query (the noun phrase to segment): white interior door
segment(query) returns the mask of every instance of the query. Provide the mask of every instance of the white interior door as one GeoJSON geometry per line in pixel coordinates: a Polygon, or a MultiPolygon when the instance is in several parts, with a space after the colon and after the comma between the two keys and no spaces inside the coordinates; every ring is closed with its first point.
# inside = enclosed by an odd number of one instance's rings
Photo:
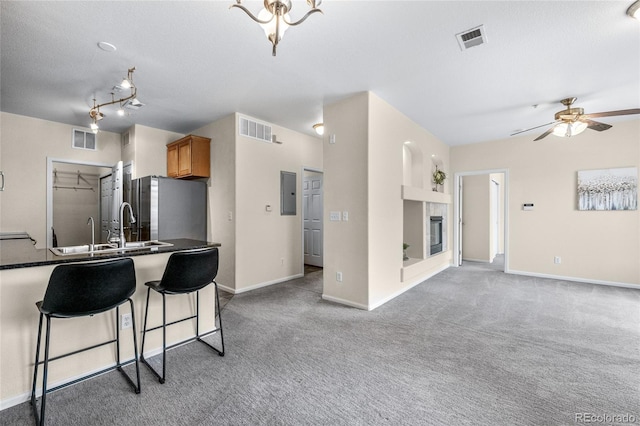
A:
{"type": "Polygon", "coordinates": [[[491,232],[492,236],[491,255],[491,261],[495,258],[499,251],[499,217],[500,195],[500,190],[499,183],[492,180],[491,183],[491,189],[492,193],[490,217],[491,217],[491,232]]]}
{"type": "Polygon", "coordinates": [[[304,263],[310,265],[322,267],[323,263],[323,177],[322,173],[314,173],[309,175],[305,175],[303,179],[303,228],[304,250],[304,263]]]}
{"type": "Polygon", "coordinates": [[[460,175],[458,183],[458,201],[459,211],[457,227],[458,227],[458,266],[462,266],[462,258],[463,254],[462,249],[463,245],[462,244],[463,238],[462,240],[463,228],[462,214],[463,206],[463,177],[460,175]]]}
{"type": "Polygon", "coordinates": [[[119,216],[119,208],[123,201],[123,161],[118,161],[112,168],[111,178],[112,188],[111,211],[111,237],[117,237],[120,231],[119,216]]]}

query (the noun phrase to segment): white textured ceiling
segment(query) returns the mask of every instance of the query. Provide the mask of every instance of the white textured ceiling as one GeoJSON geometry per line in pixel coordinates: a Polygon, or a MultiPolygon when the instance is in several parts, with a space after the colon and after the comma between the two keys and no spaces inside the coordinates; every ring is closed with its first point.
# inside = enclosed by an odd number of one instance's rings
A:
{"type": "MultiPolygon", "coordinates": [[[[134,123],[184,134],[235,111],[302,132],[312,133],[311,125],[322,120],[322,106],[361,91],[371,90],[449,146],[507,138],[512,132],[550,122],[555,112],[564,109],[558,100],[574,95],[587,113],[640,107],[640,23],[624,14],[632,1],[323,1],[323,14],[314,14],[300,26],[289,29],[278,48],[278,57],[271,57],[271,47],[260,27],[237,8],[229,11],[230,1],[25,2],[2,1],[0,23],[0,106],[2,111],[88,127],[88,111],[95,94],[100,103],[110,99],[111,87],[125,76],[128,67],[137,66],[134,76],[139,100],[147,106],[122,119],[115,115],[115,108],[102,110],[107,116],[100,124],[102,129],[121,133],[134,123]],[[483,24],[489,43],[461,52],[455,34],[483,24]],[[107,53],[96,46],[101,40],[117,45],[117,52],[107,53]]],[[[307,11],[306,1],[294,0],[291,15],[296,20],[307,11]]],[[[262,2],[242,2],[257,14],[262,2]]],[[[638,116],[600,119],[609,123],[638,116]]],[[[543,129],[529,132],[534,139],[543,129]]]]}

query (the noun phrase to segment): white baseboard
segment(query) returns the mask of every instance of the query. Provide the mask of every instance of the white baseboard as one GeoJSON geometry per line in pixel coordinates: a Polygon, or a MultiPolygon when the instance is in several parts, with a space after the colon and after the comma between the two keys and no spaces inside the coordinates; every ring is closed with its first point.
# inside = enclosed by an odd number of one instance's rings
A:
{"type": "Polygon", "coordinates": [[[640,284],[626,283],[591,279],[575,277],[536,273],[532,272],[515,270],[510,269],[504,272],[506,273],[519,275],[553,279],[567,281],[590,284],[618,287],[637,289],[640,289],[640,284]]]}
{"type": "Polygon", "coordinates": [[[275,280],[259,283],[251,286],[238,289],[228,290],[224,289],[234,294],[239,294],[247,292],[272,285],[277,284],[294,279],[303,277],[305,275],[302,273],[290,276],[279,278],[275,280]]]}
{"type": "Polygon", "coordinates": [[[462,258],[463,262],[468,261],[472,262],[487,263],[493,263],[489,261],[490,260],[484,259],[480,259],[466,258],[462,258]]]}
{"type": "Polygon", "coordinates": [[[385,298],[374,303],[369,305],[368,311],[371,311],[395,298],[432,277],[441,272],[447,269],[452,265],[449,264],[445,264],[433,271],[428,274],[414,280],[410,282],[407,286],[385,298]]]}
{"type": "Polygon", "coordinates": [[[352,307],[364,310],[369,310],[367,306],[362,304],[357,303],[350,301],[335,297],[322,294],[322,299],[325,300],[336,303],[341,304],[352,307]]]}

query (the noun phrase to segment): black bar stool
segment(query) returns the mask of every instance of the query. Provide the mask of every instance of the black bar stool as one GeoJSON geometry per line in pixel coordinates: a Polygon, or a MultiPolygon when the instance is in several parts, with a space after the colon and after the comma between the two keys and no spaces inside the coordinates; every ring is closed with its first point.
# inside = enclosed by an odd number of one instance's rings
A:
{"type": "Polygon", "coordinates": [[[31,400],[34,416],[38,425],[45,425],[46,394],[115,369],[121,372],[137,394],[140,393],[140,377],[138,360],[134,306],[131,298],[136,288],[135,270],[132,259],[127,258],[97,262],[60,265],[53,269],[43,300],[36,303],[40,315],[31,400]],[[69,318],[89,316],[115,309],[116,338],[111,340],[78,350],[49,358],[51,322],[51,318],[69,318]],[[116,365],[47,390],[47,378],[49,362],[116,342],[116,365]],[[120,355],[119,306],[127,301],[131,306],[134,352],[134,360],[121,364],[120,355]],[[36,398],[36,384],[39,364],[44,364],[42,393],[39,415],[36,398]],[[137,383],[135,383],[121,367],[135,361],[137,383]],[[43,321],[46,316],[46,328],[44,361],[39,361],[43,321]]]}
{"type": "Polygon", "coordinates": [[[166,363],[166,350],[196,340],[205,344],[218,353],[219,356],[224,356],[224,343],[218,291],[218,287],[215,278],[217,274],[219,262],[218,248],[207,248],[173,253],[169,259],[161,281],[151,281],[144,284],[148,286],[140,360],[148,366],[158,378],[160,383],[165,383],[166,363]],[[166,295],[188,294],[196,291],[196,314],[166,324],[166,295]],[[199,291],[212,283],[214,284],[215,292],[215,306],[214,329],[203,334],[199,334],[199,291]],[[144,349],[146,333],[161,328],[163,332],[162,355],[162,372],[161,376],[148,362],[144,356],[144,349]],[[184,341],[179,342],[169,346],[166,345],[166,327],[195,318],[196,329],[195,336],[184,341]],[[162,306],[163,314],[162,325],[147,329],[147,320],[149,309],[149,298],[151,289],[162,295],[162,306]],[[220,333],[221,350],[216,348],[201,338],[217,332],[220,333]]]}

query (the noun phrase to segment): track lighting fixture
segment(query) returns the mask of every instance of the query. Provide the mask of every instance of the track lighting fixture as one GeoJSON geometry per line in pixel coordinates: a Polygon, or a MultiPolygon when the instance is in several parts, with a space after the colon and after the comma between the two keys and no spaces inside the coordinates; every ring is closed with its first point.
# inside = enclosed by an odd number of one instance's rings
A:
{"type": "Polygon", "coordinates": [[[100,112],[100,108],[118,103],[120,106],[117,113],[120,117],[125,115],[123,107],[123,103],[126,104],[126,102],[136,98],[137,93],[137,89],[133,82],[133,72],[137,68],[133,67],[128,70],[127,77],[116,87],[120,90],[125,89],[130,89],[131,91],[130,95],[116,100],[113,91],[111,94],[112,100],[108,102],[97,104],[95,97],[93,100],[93,107],[89,110],[89,115],[92,120],[90,127],[93,133],[98,133],[99,129],[98,122],[104,118],[104,114],[100,112]]]}

